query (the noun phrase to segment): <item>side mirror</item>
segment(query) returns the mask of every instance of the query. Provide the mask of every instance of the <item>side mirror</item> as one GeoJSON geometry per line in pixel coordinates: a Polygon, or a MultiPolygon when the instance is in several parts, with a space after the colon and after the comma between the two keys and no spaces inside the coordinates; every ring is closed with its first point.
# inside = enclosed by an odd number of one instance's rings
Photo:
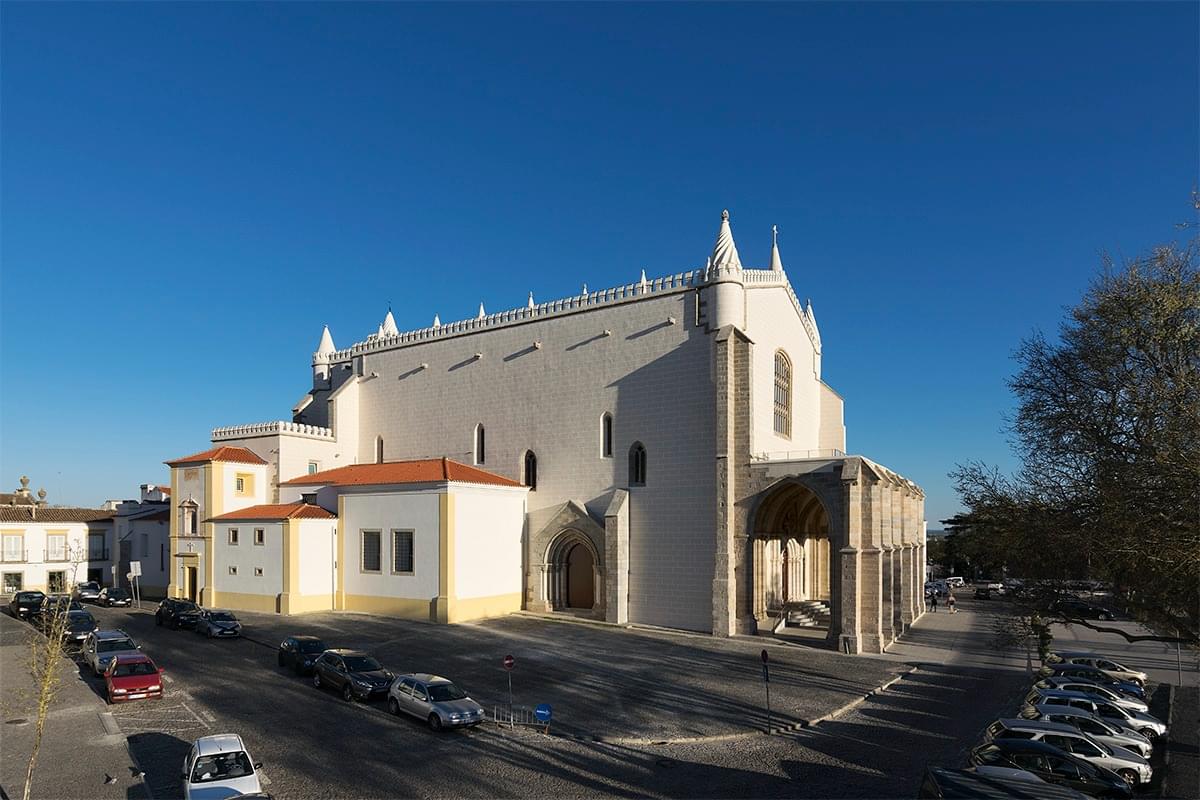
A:
{"type": "Polygon", "coordinates": [[[158,668],[158,672],[161,676],[161,674],[165,674],[166,671],[165,668],[158,668]]]}
{"type": "Polygon", "coordinates": [[[263,762],[257,762],[253,765],[255,769],[256,770],[261,770],[263,766],[263,762]]]}

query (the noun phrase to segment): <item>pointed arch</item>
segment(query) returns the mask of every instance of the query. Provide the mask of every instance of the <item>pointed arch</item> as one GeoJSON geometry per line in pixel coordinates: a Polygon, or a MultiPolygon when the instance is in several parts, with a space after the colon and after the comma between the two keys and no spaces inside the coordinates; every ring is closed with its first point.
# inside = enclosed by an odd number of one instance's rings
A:
{"type": "Polygon", "coordinates": [[[536,491],[538,479],[538,464],[536,454],[531,450],[526,450],[523,456],[522,463],[522,484],[530,488],[531,491],[536,491]]]}
{"type": "Polygon", "coordinates": [[[478,423],[475,427],[473,435],[473,460],[475,465],[481,465],[486,463],[486,446],[485,429],[482,423],[478,423]]]}
{"type": "Polygon", "coordinates": [[[613,416],[611,412],[605,412],[601,418],[601,457],[606,458],[612,458],[613,454],[613,416]]]}
{"type": "Polygon", "coordinates": [[[786,352],[781,349],[775,352],[774,365],[774,432],[779,435],[790,438],[792,426],[792,363],[786,352]]]}
{"type": "Polygon", "coordinates": [[[640,441],[635,441],[631,447],[629,453],[629,472],[628,481],[630,486],[645,486],[647,476],[647,450],[640,441]]]}

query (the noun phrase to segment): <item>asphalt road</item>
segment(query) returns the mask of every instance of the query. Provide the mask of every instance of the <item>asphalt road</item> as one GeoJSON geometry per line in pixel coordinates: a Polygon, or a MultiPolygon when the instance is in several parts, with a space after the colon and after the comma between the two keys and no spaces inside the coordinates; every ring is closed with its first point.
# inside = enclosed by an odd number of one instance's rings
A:
{"type": "Polygon", "coordinates": [[[112,708],[155,799],[179,797],[179,768],[190,742],[200,735],[239,732],[269,780],[268,790],[280,798],[337,797],[573,797],[604,794],[667,797],[913,797],[926,763],[957,765],[980,731],[1020,689],[1021,676],[940,666],[919,670],[844,716],[804,730],[776,736],[744,735],[687,744],[622,746],[484,725],[472,730],[433,734],[418,719],[390,717],[382,703],[349,703],[277,668],[275,650],[246,639],[211,641],[190,632],[155,627],[151,615],[99,608],[96,613],[103,627],[121,625],[167,670],[165,699],[112,708]]]}

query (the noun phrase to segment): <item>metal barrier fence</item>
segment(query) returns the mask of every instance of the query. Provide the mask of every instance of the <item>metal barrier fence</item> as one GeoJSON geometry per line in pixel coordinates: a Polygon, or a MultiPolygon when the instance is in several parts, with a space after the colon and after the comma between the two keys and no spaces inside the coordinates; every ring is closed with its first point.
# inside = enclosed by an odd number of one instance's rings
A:
{"type": "Polygon", "coordinates": [[[493,706],[493,721],[498,725],[513,728],[518,726],[536,728],[540,729],[542,733],[549,734],[550,721],[539,720],[533,708],[521,706],[511,708],[504,706],[493,706]]]}

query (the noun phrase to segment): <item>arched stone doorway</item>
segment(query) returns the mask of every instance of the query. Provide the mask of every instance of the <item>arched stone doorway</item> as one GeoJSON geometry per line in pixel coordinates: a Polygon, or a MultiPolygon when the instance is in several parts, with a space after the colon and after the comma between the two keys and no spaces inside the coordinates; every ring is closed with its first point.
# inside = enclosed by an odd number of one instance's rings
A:
{"type": "Polygon", "coordinates": [[[767,494],[760,504],[753,520],[753,614],[759,620],[781,614],[791,605],[808,601],[831,601],[831,559],[829,514],[815,492],[796,482],[785,482],[767,494]]]}
{"type": "Polygon", "coordinates": [[[602,595],[601,575],[598,567],[600,560],[593,544],[587,535],[577,530],[567,529],[558,534],[551,543],[546,554],[546,578],[545,595],[551,609],[557,611],[564,610],[592,612],[601,610],[597,599],[602,595]]]}

